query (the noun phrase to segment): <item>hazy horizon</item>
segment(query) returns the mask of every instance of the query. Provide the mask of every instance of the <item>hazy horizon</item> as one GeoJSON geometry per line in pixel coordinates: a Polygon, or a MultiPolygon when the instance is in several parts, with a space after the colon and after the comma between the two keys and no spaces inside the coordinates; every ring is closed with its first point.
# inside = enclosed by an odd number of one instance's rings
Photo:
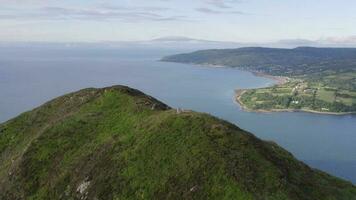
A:
{"type": "Polygon", "coordinates": [[[70,41],[66,42],[60,41],[0,41],[0,47],[52,47],[68,47],[97,48],[128,48],[132,49],[137,48],[144,48],[153,49],[157,48],[170,49],[179,49],[187,51],[209,49],[225,49],[223,48],[231,49],[247,47],[283,48],[290,49],[300,47],[330,48],[356,48],[356,43],[339,42],[316,41],[299,39],[279,40],[275,41],[255,43],[254,42],[234,41],[217,41],[200,39],[177,36],[170,36],[166,37],[156,38],[150,40],[132,41],[89,41],[85,42],[75,41],[70,41]]]}

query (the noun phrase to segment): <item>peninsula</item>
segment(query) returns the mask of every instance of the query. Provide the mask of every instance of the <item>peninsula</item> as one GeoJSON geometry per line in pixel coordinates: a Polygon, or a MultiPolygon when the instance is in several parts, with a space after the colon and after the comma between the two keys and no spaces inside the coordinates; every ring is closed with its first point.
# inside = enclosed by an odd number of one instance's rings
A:
{"type": "Polygon", "coordinates": [[[266,76],[270,78],[278,79],[278,84],[266,88],[248,89],[236,92],[236,99],[246,110],[267,112],[276,111],[303,111],[327,114],[347,114],[356,113],[356,48],[326,48],[300,47],[292,49],[263,48],[259,47],[248,47],[250,48],[204,50],[191,53],[174,55],[163,58],[162,61],[199,64],[204,65],[215,65],[232,67],[253,72],[259,75],[266,76]]]}

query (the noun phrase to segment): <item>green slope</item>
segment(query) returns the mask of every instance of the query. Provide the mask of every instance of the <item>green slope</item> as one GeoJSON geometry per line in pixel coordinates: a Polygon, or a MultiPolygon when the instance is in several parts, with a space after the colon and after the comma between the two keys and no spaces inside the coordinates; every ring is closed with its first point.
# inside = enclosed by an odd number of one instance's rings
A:
{"type": "Polygon", "coordinates": [[[313,169],[298,161],[289,153],[273,143],[265,142],[229,123],[206,114],[191,112],[177,112],[164,104],[136,90],[121,86],[114,86],[109,88],[97,89],[86,89],[54,99],[40,107],[25,113],[5,123],[0,125],[0,199],[244,199],[356,199],[356,188],[352,184],[313,169]]]}

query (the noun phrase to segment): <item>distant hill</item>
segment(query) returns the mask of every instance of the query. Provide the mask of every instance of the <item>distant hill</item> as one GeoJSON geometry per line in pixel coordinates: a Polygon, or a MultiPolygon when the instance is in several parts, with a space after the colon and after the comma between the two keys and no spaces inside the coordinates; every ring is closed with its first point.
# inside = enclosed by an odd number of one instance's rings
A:
{"type": "Polygon", "coordinates": [[[265,142],[229,123],[206,114],[176,110],[141,92],[124,86],[115,86],[101,89],[89,88],[57,98],[31,111],[24,113],[17,117],[0,125],[0,199],[239,199],[243,200],[254,199],[300,199],[307,200],[342,199],[349,200],[356,199],[356,188],[352,184],[311,168],[294,158],[291,154],[272,142],[265,142]]]}
{"type": "Polygon", "coordinates": [[[274,75],[283,75],[288,76],[301,75],[313,73],[318,73],[329,70],[340,71],[356,70],[356,48],[324,48],[302,47],[291,49],[270,48],[252,47],[245,47],[247,48],[229,49],[222,49],[202,50],[191,53],[174,55],[166,57],[161,60],[166,61],[187,63],[204,64],[221,65],[233,67],[238,67],[250,70],[263,72],[274,75]]]}
{"type": "Polygon", "coordinates": [[[215,48],[219,49],[230,48],[242,47],[248,45],[248,44],[226,41],[217,41],[198,39],[186,37],[172,36],[168,37],[164,37],[158,38],[152,40],[142,41],[131,42],[132,45],[144,47],[159,47],[167,49],[181,49],[186,51],[189,50],[208,49],[215,48]]]}
{"type": "Polygon", "coordinates": [[[191,42],[189,41],[198,42],[215,42],[213,41],[205,40],[189,38],[189,37],[173,36],[167,36],[169,37],[165,37],[157,38],[150,41],[165,42],[191,42]]]}

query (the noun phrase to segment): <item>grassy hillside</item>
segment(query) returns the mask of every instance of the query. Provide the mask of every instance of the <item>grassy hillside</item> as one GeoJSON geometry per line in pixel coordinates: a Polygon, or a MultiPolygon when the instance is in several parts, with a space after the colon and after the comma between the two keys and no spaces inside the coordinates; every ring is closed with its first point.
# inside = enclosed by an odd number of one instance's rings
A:
{"type": "Polygon", "coordinates": [[[0,199],[239,199],[243,200],[250,199],[345,199],[349,200],[356,199],[356,187],[349,183],[309,167],[296,159],[289,153],[272,142],[265,142],[229,123],[206,114],[191,112],[179,112],[154,99],[136,90],[121,86],[114,86],[109,88],[97,89],[86,89],[57,98],[37,108],[0,125],[0,199]]]}
{"type": "Polygon", "coordinates": [[[292,81],[278,88],[274,87],[253,90],[243,93],[244,106],[254,110],[262,109],[267,110],[275,110],[296,109],[316,111],[321,112],[345,113],[356,112],[356,48],[323,48],[301,47],[293,49],[257,48],[247,48],[197,51],[192,53],[169,56],[162,59],[163,61],[215,65],[220,65],[234,67],[275,76],[288,76],[292,81]],[[275,92],[278,90],[283,90],[289,92],[275,92]],[[301,85],[304,90],[299,90],[301,85]],[[294,104],[290,102],[299,102],[294,104]],[[313,94],[309,95],[312,90],[313,94]],[[297,89],[300,93],[296,93],[297,89]]]}

